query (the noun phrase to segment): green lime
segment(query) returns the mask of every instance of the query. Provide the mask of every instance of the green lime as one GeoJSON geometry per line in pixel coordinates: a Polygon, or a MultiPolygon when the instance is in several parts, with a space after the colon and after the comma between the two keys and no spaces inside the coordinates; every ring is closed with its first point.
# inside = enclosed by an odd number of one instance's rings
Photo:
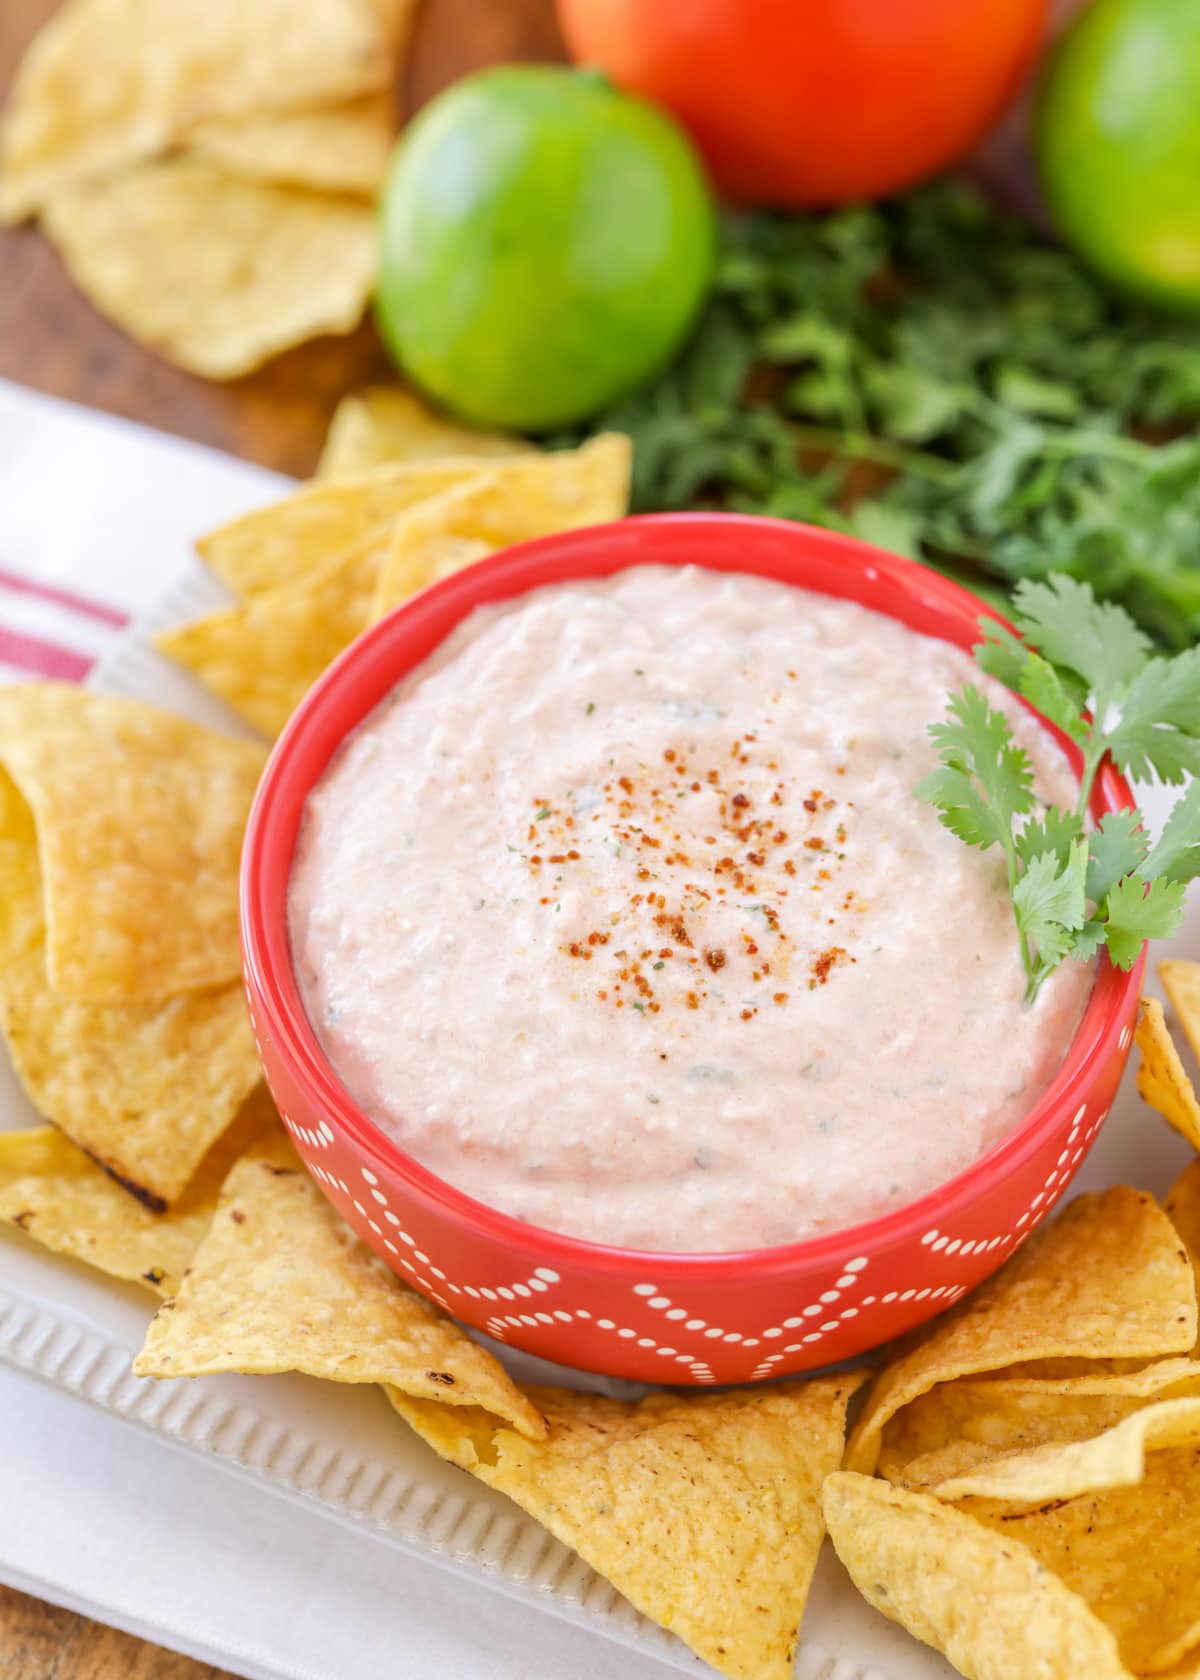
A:
{"type": "Polygon", "coordinates": [[[1048,64],[1039,93],[1034,120],[1034,148],[1044,190],[1063,236],[1101,272],[1119,285],[1150,300],[1179,308],[1200,308],[1200,7],[1195,0],[1097,0],[1068,31],[1048,64]]]}
{"type": "Polygon", "coordinates": [[[708,288],[715,243],[715,219],[708,187],[691,145],[669,117],[643,101],[620,94],[594,75],[550,67],[510,66],[479,73],[452,86],[421,113],[398,143],[383,196],[377,311],[381,331],[396,362],[426,391],[462,417],[482,425],[538,430],[585,418],[654,372],[667,360],[689,328],[708,288]]]}

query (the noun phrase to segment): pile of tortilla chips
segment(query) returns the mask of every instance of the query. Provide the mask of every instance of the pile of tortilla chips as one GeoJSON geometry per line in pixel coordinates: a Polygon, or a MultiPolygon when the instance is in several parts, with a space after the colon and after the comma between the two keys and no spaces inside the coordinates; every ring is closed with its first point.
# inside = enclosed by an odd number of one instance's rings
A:
{"type": "MultiPolygon", "coordinates": [[[[1130,1680],[1131,1675],[1187,1680],[1200,1676],[1200,1348],[1197,1341],[1196,1280],[1200,1259],[1200,1158],[1187,1168],[1160,1208],[1149,1195],[1121,1187],[1081,1198],[1027,1243],[999,1274],[912,1343],[876,1377],[851,1437],[844,1470],[827,1479],[823,1506],[834,1547],[867,1600],[979,1680],[1130,1680]]],[[[1200,1145],[1197,1097],[1157,1001],[1146,1000],[1137,1036],[1142,1055],[1138,1089],[1194,1146],[1200,1145]]],[[[1200,963],[1166,962],[1160,976],[1187,1038],[1200,1052],[1200,963]]]]}
{"type": "Polygon", "coordinates": [[[285,501],[253,512],[201,538],[199,554],[236,598],[232,606],[155,638],[160,650],[189,671],[264,735],[275,736],[326,667],[364,630],[421,587],[509,544],[620,517],[627,509],[631,453],[628,438],[602,434],[575,450],[547,453],[526,450],[499,453],[496,439],[464,432],[427,414],[413,399],[394,393],[411,440],[424,428],[459,452],[443,456],[415,446],[401,462],[322,478],[285,501]]]}
{"type": "Polygon", "coordinates": [[[320,334],[348,332],[359,322],[372,289],[375,263],[374,207],[394,132],[392,98],[414,8],[411,0],[65,0],[24,56],[0,129],[0,219],[12,222],[37,214],[76,281],[97,307],[130,333],[185,368],[218,380],[237,377],[284,349],[320,334]]]}

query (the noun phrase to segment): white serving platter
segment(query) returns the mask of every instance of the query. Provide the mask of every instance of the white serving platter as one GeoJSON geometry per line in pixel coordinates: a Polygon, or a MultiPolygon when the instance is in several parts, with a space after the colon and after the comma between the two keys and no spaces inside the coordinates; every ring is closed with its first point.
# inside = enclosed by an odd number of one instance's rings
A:
{"type": "MultiPolygon", "coordinates": [[[[217,1377],[163,1384],[133,1378],[129,1366],[155,1307],[154,1297],[45,1252],[17,1230],[0,1229],[0,1362],[120,1422],[132,1461],[145,1435],[198,1458],[209,1478],[234,1477],[276,1495],[281,1531],[293,1506],[393,1559],[397,1591],[424,1578],[430,1565],[457,1578],[465,1595],[502,1593],[527,1617],[553,1617],[610,1644],[611,1666],[598,1661],[597,1671],[652,1672],[656,1662],[695,1675],[710,1672],[675,1640],[640,1617],[609,1585],[508,1501],[442,1462],[398,1421],[378,1391],[295,1378],[217,1377]]],[[[951,1667],[865,1606],[826,1547],[802,1630],[796,1680],[948,1680],[951,1667]]],[[[218,583],[183,555],[191,528],[179,531],[168,568],[172,582],[117,641],[90,680],[97,688],[141,697],[217,727],[239,728],[227,710],[152,650],[149,631],[213,609],[227,599],[218,583]]],[[[1121,1180],[1164,1192],[1188,1159],[1186,1147],[1136,1098],[1131,1068],[1111,1115],[1071,1192],[1121,1180]]],[[[0,1130],[38,1123],[0,1052],[0,1130]]],[[[249,1663],[231,1637],[229,1648],[205,1646],[206,1659],[255,1676],[300,1672],[293,1666],[272,1667],[269,1650],[249,1663]]],[[[497,1345],[494,1351],[519,1374],[596,1386],[595,1380],[548,1367],[497,1345]]],[[[1172,947],[1180,954],[1200,955],[1200,895],[1192,893],[1188,925],[1172,947]]],[[[138,1631],[171,1643],[173,1624],[166,1604],[157,1620],[144,1606],[135,1618],[138,1631]]],[[[159,509],[172,490],[160,466],[145,487],[159,509]]],[[[164,1546],[187,1512],[147,1513],[162,1525],[164,1546]]],[[[1151,789],[1145,798],[1152,820],[1160,820],[1171,799],[1151,789]]],[[[555,1673],[554,1664],[531,1655],[530,1676],[555,1673]]],[[[397,1650],[392,1672],[414,1673],[397,1650]]],[[[130,447],[137,447],[137,428],[122,428],[130,447]]],[[[317,1665],[310,1673],[333,1680],[333,1671],[317,1665]]],[[[82,1606],[104,1616],[105,1601],[82,1606]]],[[[173,443],[172,450],[186,460],[189,447],[173,443]]],[[[87,417],[88,427],[112,424],[87,417]]]]}

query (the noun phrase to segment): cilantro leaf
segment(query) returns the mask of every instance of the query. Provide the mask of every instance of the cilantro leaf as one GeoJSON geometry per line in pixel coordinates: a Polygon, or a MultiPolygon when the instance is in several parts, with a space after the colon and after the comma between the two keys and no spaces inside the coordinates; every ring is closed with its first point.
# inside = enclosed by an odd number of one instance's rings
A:
{"type": "Polygon", "coordinates": [[[1006,626],[987,616],[981,616],[979,622],[984,638],[974,649],[976,662],[985,671],[1014,691],[1019,691],[1022,674],[1030,651],[1022,641],[1006,626]]]}
{"type": "Polygon", "coordinates": [[[1019,630],[1052,664],[1076,673],[1087,685],[1098,719],[1103,723],[1108,707],[1118,699],[1146,666],[1152,644],[1124,610],[1110,602],[1098,602],[1090,586],[1064,574],[1055,574],[1044,582],[1021,581],[1014,594],[1014,616],[1019,630]]]}
{"type": "Polygon", "coordinates": [[[1032,705],[1072,740],[1081,744],[1089,735],[1089,726],[1082,716],[1083,708],[1076,685],[1069,682],[1069,673],[1062,672],[1037,653],[1029,651],[1018,679],[1019,690],[1032,705]]]}
{"type": "Polygon", "coordinates": [[[889,434],[907,442],[925,442],[946,430],[961,414],[963,403],[962,391],[931,374],[901,362],[882,362],[870,365],[865,374],[866,390],[889,434]]]}
{"type": "Polygon", "coordinates": [[[1088,835],[1089,858],[1086,883],[1087,896],[1097,905],[1101,904],[1115,885],[1124,877],[1139,869],[1145,861],[1150,843],[1144,832],[1142,812],[1135,809],[1108,812],[1088,835]]]}
{"type": "Polygon", "coordinates": [[[1083,927],[1086,919],[1085,882],[1087,863],[1087,843],[1081,839],[1074,842],[1064,863],[1051,852],[1041,853],[1031,859],[1014,887],[1012,895],[1018,930],[1036,949],[1040,967],[1053,968],[1068,954],[1074,942],[1072,935],[1083,927]]]}
{"type": "Polygon", "coordinates": [[[1200,779],[1193,780],[1186,791],[1173,807],[1158,842],[1154,845],[1145,861],[1144,872],[1148,878],[1162,877],[1175,882],[1186,883],[1200,876],[1200,779]]]}
{"type": "Polygon", "coordinates": [[[1052,806],[1047,808],[1040,816],[1031,817],[1017,837],[1017,855],[1027,865],[1037,856],[1048,853],[1054,857],[1061,866],[1065,866],[1070,856],[1072,846],[1082,835],[1082,823],[1077,815],[1052,806]]]}
{"type": "Polygon", "coordinates": [[[1021,693],[1038,710],[1073,740],[1080,744],[1086,738],[1089,728],[1083,716],[1088,696],[1087,685],[1067,667],[1054,666],[1006,627],[989,618],[980,617],[985,639],[974,648],[977,663],[1013,691],[1021,693]]]}
{"type": "Polygon", "coordinates": [[[1167,937],[1176,932],[1183,919],[1185,888],[1181,883],[1160,879],[1148,883],[1140,872],[1126,877],[1111,890],[1105,902],[1105,940],[1110,958],[1119,967],[1128,969],[1135,963],[1146,939],[1167,937]]]}
{"type": "Polygon", "coordinates": [[[917,796],[937,808],[941,824],[966,844],[984,849],[1004,842],[1002,821],[979,790],[969,770],[955,766],[946,766],[932,772],[920,781],[915,790],[917,796]]]}
{"type": "Polygon", "coordinates": [[[1157,779],[1170,785],[1177,785],[1185,781],[1188,776],[1200,774],[1200,739],[1149,724],[1143,729],[1124,731],[1104,744],[1118,766],[1131,778],[1157,779]]]}
{"type": "Polygon", "coordinates": [[[1069,954],[1072,959],[1078,961],[1090,961],[1105,944],[1106,924],[1100,919],[1089,919],[1076,934],[1069,954]]]}
{"type": "Polygon", "coordinates": [[[1032,809],[1032,766],[1025,751],[1013,742],[1010,726],[1003,714],[991,707],[982,692],[972,684],[954,694],[949,703],[951,721],[933,724],[929,732],[944,766],[921,781],[916,794],[937,807],[943,825],[969,844],[985,848],[998,843],[1009,853],[1013,849],[1013,818],[1032,809]]]}
{"type": "Polygon", "coordinates": [[[1170,659],[1157,658],[1145,663],[1121,701],[1119,720],[1106,729],[1103,742],[1119,766],[1132,776],[1157,778],[1169,783],[1180,783],[1187,773],[1200,774],[1200,646],[1170,659]]]}

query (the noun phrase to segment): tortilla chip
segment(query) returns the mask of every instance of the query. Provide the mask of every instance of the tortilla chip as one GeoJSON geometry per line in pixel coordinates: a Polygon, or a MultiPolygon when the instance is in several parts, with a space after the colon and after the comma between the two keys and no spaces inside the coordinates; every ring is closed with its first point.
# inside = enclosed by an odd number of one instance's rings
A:
{"type": "Polygon", "coordinates": [[[533,1437],[544,1433],[543,1421],[497,1362],[436,1307],[402,1283],[358,1241],[317,1188],[285,1138],[257,1148],[237,1164],[227,1178],[213,1222],[175,1299],[157,1313],[133,1369],[137,1375],[159,1377],[193,1376],[221,1372],[267,1374],[294,1371],[339,1382],[384,1384],[453,1407],[484,1407],[533,1437]]]}
{"type": "Polygon", "coordinates": [[[1193,1053],[1200,1059],[1200,962],[1177,960],[1165,960],[1158,964],[1157,972],[1181,1027],[1191,1046],[1193,1053]]]}
{"type": "MultiPolygon", "coordinates": [[[[618,516],[628,498],[628,440],[614,436],[594,439],[577,451],[521,458],[482,474],[473,466],[465,482],[384,523],[372,516],[358,541],[286,585],[253,593],[239,605],[154,637],[158,649],[186,668],[266,734],[277,734],[329,663],[366,628],[383,589],[382,574],[387,568],[390,589],[418,587],[419,566],[450,556],[463,561],[463,531],[472,519],[482,522],[485,536],[537,535],[618,516]]],[[[248,531],[256,528],[276,537],[289,528],[300,537],[296,548],[307,557],[316,533],[341,519],[343,530],[355,529],[365,503],[376,513],[389,500],[448,472],[461,478],[462,465],[391,469],[303,493],[289,503],[250,517],[208,539],[222,556],[242,551],[248,531]]],[[[465,557],[478,558],[479,544],[465,557]]]]}
{"type": "Polygon", "coordinates": [[[0,985],[5,965],[44,944],[44,923],[42,890],[35,825],[30,809],[7,774],[0,768],[0,985]]]}
{"type": "Polygon", "coordinates": [[[999,1376],[942,1383],[901,1410],[886,1428],[877,1470],[885,1478],[908,1488],[935,1489],[947,1480],[1008,1457],[1052,1444],[1091,1440],[1152,1402],[1200,1394],[1200,1363],[1188,1357],[1162,1360],[1129,1373],[1088,1374],[1056,1379],[999,1376]]]}
{"type": "Polygon", "coordinates": [[[349,333],[361,320],[373,287],[377,259],[374,209],[362,199],[240,178],[202,159],[180,156],[59,194],[44,207],[43,225],[75,281],[96,307],[132,336],[185,369],[215,380],[238,378],[284,350],[319,335],[349,333]]]}
{"type": "Polygon", "coordinates": [[[92,1005],[61,999],[46,984],[44,956],[39,949],[14,962],[0,980],[0,1025],[16,1072],[35,1107],[131,1191],[156,1210],[175,1202],[187,1187],[205,1153],[225,1129],[262,1076],[241,984],[183,994],[154,1004],[92,1005]]]}
{"type": "Polygon", "coordinates": [[[154,635],[156,648],[189,671],[264,734],[275,736],[328,665],[368,626],[370,606],[390,539],[386,528],[306,576],[300,583],[256,594],[243,603],[193,623],[154,635]]]}
{"type": "Polygon", "coordinates": [[[859,1591],[875,1609],[945,1655],[963,1675],[986,1680],[1130,1680],[1112,1635],[1086,1603],[1008,1534],[994,1532],[961,1511],[925,1495],[903,1491],[860,1474],[837,1473],[825,1483],[824,1505],[831,1541],[859,1591]]]}
{"type": "Polygon", "coordinates": [[[5,865],[0,934],[15,927],[33,935],[15,950],[0,948],[0,1023],[15,1071],[38,1109],[152,1208],[161,1208],[181,1195],[213,1141],[224,1131],[260,1078],[260,1068],[240,984],[146,1004],[94,1005],[63,999],[48,986],[41,913],[42,891],[36,835],[26,806],[0,771],[0,826],[0,858],[5,865]],[[21,824],[11,819],[14,809],[22,814],[21,824]]]}
{"type": "Polygon", "coordinates": [[[1155,1680],[1200,1680],[1200,1663],[1192,1660],[1186,1660],[1183,1664],[1164,1671],[1160,1671],[1155,1680]]]}
{"type": "MultiPolygon", "coordinates": [[[[485,467],[477,456],[399,462],[342,481],[317,483],[282,501],[257,510],[211,532],[196,543],[201,559],[241,598],[297,581],[361,545],[400,515],[433,496],[476,477],[485,467]]],[[[551,470],[553,488],[561,495],[559,528],[619,518],[627,509],[630,455],[629,440],[611,435],[594,438],[577,450],[559,453],[551,470]]],[[[543,467],[541,486],[536,471],[528,487],[532,497],[548,493],[542,457],[532,450],[497,469],[508,475],[518,467],[543,467]]]]}
{"type": "Polygon", "coordinates": [[[1142,998],[1141,1015],[1135,1036],[1142,1057],[1137,1076],[1137,1086],[1140,1096],[1196,1149],[1200,1151],[1200,1104],[1167,1027],[1162,1006],[1155,998],[1142,998]]]}
{"type": "Polygon", "coordinates": [[[153,1214],[124,1190],[56,1127],[48,1126],[21,1132],[0,1133],[0,1220],[10,1221],[49,1250],[80,1260],[112,1276],[145,1284],[167,1298],[174,1294],[195,1251],[212,1222],[221,1186],[233,1163],[278,1119],[262,1086],[206,1156],[188,1189],[169,1213],[153,1214]]]}
{"type": "Polygon", "coordinates": [[[491,555],[507,544],[523,540],[521,503],[517,495],[489,476],[449,491],[405,515],[397,522],[377,580],[370,611],[371,622],[376,622],[425,586],[491,555]],[[512,533],[505,540],[496,540],[500,528],[512,533]]]}
{"type": "Polygon", "coordinates": [[[629,441],[618,434],[606,434],[574,454],[558,453],[494,468],[409,511],[396,522],[389,554],[381,571],[372,608],[372,619],[376,621],[420,589],[504,547],[577,526],[599,523],[620,517],[628,503],[629,441]]]}
{"type": "Polygon", "coordinates": [[[388,463],[502,457],[531,452],[529,441],[507,434],[474,430],[441,416],[400,385],[366,388],[343,398],[334,413],[315,477],[325,479],[361,473],[388,463]]]}
{"type": "Polygon", "coordinates": [[[408,42],[420,0],[371,0],[371,6],[393,54],[408,42]]]}
{"type": "Polygon", "coordinates": [[[1164,1207],[1183,1243],[1192,1265],[1198,1294],[1200,1298],[1200,1159],[1190,1164],[1172,1187],[1164,1201],[1164,1207]]]}
{"type": "Polygon", "coordinates": [[[310,188],[375,198],[383,182],[396,129],[391,94],[380,91],[337,105],[273,115],[254,115],[213,119],[198,124],[186,136],[191,153],[234,174],[310,188]]]}
{"type": "Polygon", "coordinates": [[[954,1507],[1023,1546],[1087,1604],[1114,1635],[1127,1668],[1138,1674],[1158,1673],[1180,1664],[1200,1648],[1200,1489],[1200,1447],[1193,1445],[1152,1451],[1147,1455],[1144,1476],[1137,1484],[1092,1493],[1023,1514],[997,1501],[971,1500],[954,1507]]]}
{"type": "Polygon", "coordinates": [[[526,513],[526,506],[519,492],[489,475],[448,491],[398,520],[377,583],[371,607],[371,622],[377,621],[421,589],[492,554],[505,546],[541,534],[526,513]]]}
{"type": "Polygon", "coordinates": [[[977,1497],[1002,1501],[1011,1509],[1028,1509],[1049,1501],[1070,1500],[1084,1494],[1140,1483],[1145,1475],[1147,1451],[1190,1445],[1200,1441],[1200,1398],[1194,1396],[1164,1400],[1136,1410],[1100,1434],[1076,1441],[1053,1442],[989,1462],[941,1481],[932,1491],[940,1498],[951,1501],[977,1497]]]}
{"type": "Polygon", "coordinates": [[[742,1680],[787,1680],[791,1673],[799,1626],[822,1541],[821,1486],[842,1457],[847,1402],[863,1376],[843,1376],[685,1397],[659,1393],[635,1404],[571,1390],[533,1387],[527,1393],[548,1419],[549,1438],[532,1444],[476,1413],[460,1414],[392,1392],[395,1408],[438,1453],[512,1499],[613,1584],[644,1614],[672,1632],[721,1673],[742,1680]]]}
{"type": "Polygon", "coordinates": [[[0,216],[9,221],[28,215],[57,195],[128,164],[163,152],[195,121],[215,115],[262,114],[351,98],[390,85],[393,47],[377,7],[367,0],[274,0],[66,0],[26,53],[9,99],[0,144],[0,216]]]}
{"type": "Polygon", "coordinates": [[[480,473],[480,463],[473,458],[402,463],[333,484],[326,483],[309,486],[283,500],[256,510],[210,532],[196,543],[200,556],[234,594],[242,598],[296,584],[377,536],[399,513],[480,473]]]}
{"type": "Polygon", "coordinates": [[[261,746],[221,735],[143,703],[58,684],[38,683],[0,688],[0,759],[34,813],[45,895],[48,975],[51,987],[65,999],[108,1003],[156,1000],[187,989],[213,986],[239,978],[238,871],[243,829],[266,754],[261,746]]]}
{"type": "Polygon", "coordinates": [[[1136,1357],[1147,1360],[1189,1350],[1196,1340],[1196,1291],[1191,1267],[1169,1220],[1150,1195],[1122,1185],[1077,1198],[1053,1221],[1042,1227],[993,1278],[938,1320],[877,1377],[849,1445],[847,1466],[869,1473],[878,1461],[884,1427],[901,1409],[938,1384],[1036,1359],[1136,1357]]]}

